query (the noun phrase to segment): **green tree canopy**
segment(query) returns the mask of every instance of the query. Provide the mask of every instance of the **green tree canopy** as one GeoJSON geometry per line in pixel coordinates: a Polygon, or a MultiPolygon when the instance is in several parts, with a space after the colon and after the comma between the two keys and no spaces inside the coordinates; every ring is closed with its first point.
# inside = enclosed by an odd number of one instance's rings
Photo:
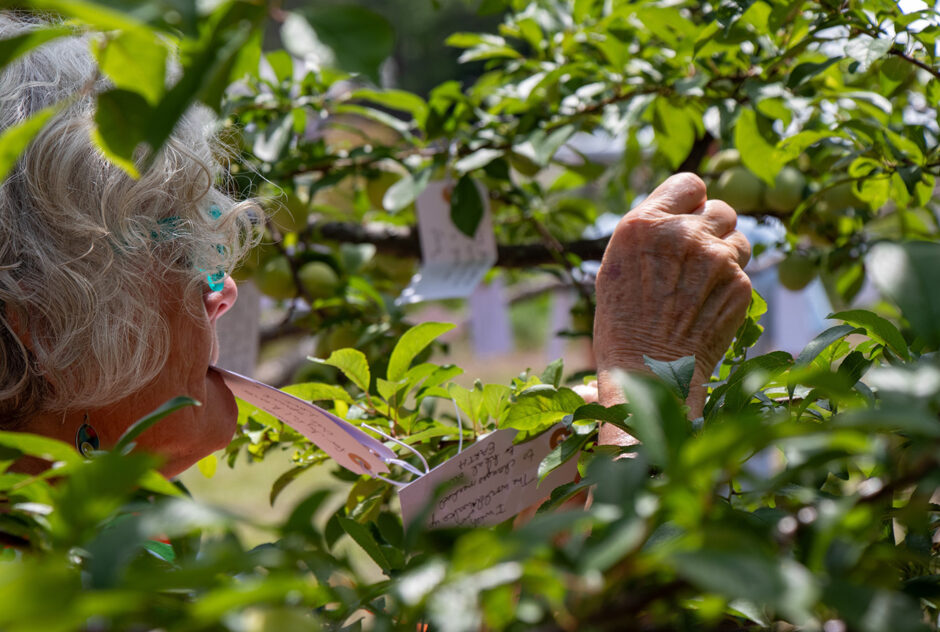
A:
{"type": "MultiPolygon", "coordinates": [[[[602,0],[483,0],[475,8],[503,18],[491,32],[453,32],[446,41],[481,72],[465,84],[449,79],[422,95],[380,84],[381,65],[394,49],[391,21],[361,4],[324,2],[294,9],[240,0],[213,3],[33,1],[18,6],[61,14],[73,27],[96,33],[94,51],[114,87],[99,95],[94,142],[132,175],[147,165],[133,160],[141,142],[159,149],[186,108],[197,100],[214,109],[236,150],[227,186],[271,201],[261,245],[237,274],[262,286],[280,269],[269,294],[292,305],[277,334],[317,333],[328,372],[289,390],[357,424],[382,425],[435,466],[457,453],[457,438],[508,426],[533,435],[560,421],[572,432],[542,464],[542,473],[577,457],[582,480],[560,487],[539,514],[526,525],[432,530],[402,525],[392,484],[334,469],[335,488],[313,490],[281,524],[265,525],[271,543],[250,549],[236,535],[237,518],[188,498],[153,472],[154,460],[134,452],[80,459],[69,447],[26,434],[0,433],[0,488],[9,510],[0,514],[0,533],[11,543],[0,566],[0,627],[11,630],[132,629],[247,630],[339,629],[542,629],[745,630],[790,625],[814,630],[924,630],[938,627],[935,536],[940,445],[936,268],[939,64],[936,57],[940,22],[935,8],[906,12],[890,1],[731,0],[711,3],[602,0]],[[412,329],[394,299],[408,280],[392,264],[417,254],[414,200],[433,179],[483,184],[492,211],[502,273],[513,279],[539,268],[578,288],[589,311],[580,264],[602,254],[606,238],[584,238],[603,212],[621,213],[671,172],[696,171],[744,214],[781,220],[787,230],[782,249],[818,270],[839,313],[796,359],[783,352],[753,355],[765,304],[758,296],[711,386],[703,418],[688,422],[681,402],[690,360],[650,364],[653,375],[622,376],[629,407],[585,406],[567,385],[560,363],[502,384],[453,385],[460,368],[431,361],[440,328],[412,329]],[[644,440],[627,460],[595,445],[598,422],[614,423],[644,440]],[[61,463],[53,473],[33,477],[5,471],[23,453],[61,463]],[[877,313],[847,307],[869,276],[885,295],[877,313]],[[608,138],[618,148],[612,157],[576,151],[579,134],[608,138]],[[583,510],[555,511],[565,500],[591,487],[594,501],[583,510]],[[303,267],[316,261],[329,267],[316,286],[300,282],[303,267]],[[749,468],[754,455],[771,455],[770,475],[749,468]],[[168,61],[178,53],[180,69],[175,83],[166,83],[168,61]]],[[[227,451],[231,464],[290,449],[295,466],[275,483],[270,500],[309,467],[332,467],[324,452],[267,414],[242,404],[239,432],[227,451]]],[[[0,135],[0,174],[54,112],[46,111],[0,135]]],[[[0,44],[0,65],[69,30],[57,24],[0,44]]],[[[480,222],[482,198],[455,201],[450,218],[468,233],[480,222]]]]}

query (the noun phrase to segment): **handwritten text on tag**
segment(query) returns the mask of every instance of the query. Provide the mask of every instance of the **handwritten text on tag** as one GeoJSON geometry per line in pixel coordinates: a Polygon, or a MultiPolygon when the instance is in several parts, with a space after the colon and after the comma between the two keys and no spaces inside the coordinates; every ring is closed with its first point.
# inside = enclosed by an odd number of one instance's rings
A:
{"type": "Polygon", "coordinates": [[[435,502],[427,519],[429,527],[494,525],[509,519],[528,507],[546,498],[556,486],[573,481],[577,473],[577,459],[572,459],[554,471],[539,484],[538,467],[543,458],[563,439],[567,432],[561,424],[525,443],[513,445],[515,430],[500,430],[492,433],[399,491],[404,524],[412,523],[432,499],[436,488],[449,483],[453,485],[435,502]]]}
{"type": "Polygon", "coordinates": [[[260,382],[223,369],[215,368],[234,395],[252,404],[274,416],[312,441],[343,467],[355,473],[372,475],[389,472],[386,461],[395,457],[395,453],[379,441],[347,422],[312,404],[260,382]]]}

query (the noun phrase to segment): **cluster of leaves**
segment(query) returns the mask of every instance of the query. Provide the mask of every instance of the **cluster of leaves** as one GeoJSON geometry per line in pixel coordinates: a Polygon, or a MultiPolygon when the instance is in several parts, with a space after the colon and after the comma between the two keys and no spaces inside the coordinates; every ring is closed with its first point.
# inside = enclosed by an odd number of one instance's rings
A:
{"type": "MultiPolygon", "coordinates": [[[[621,214],[627,204],[677,168],[719,179],[707,157],[722,148],[735,148],[749,176],[774,190],[777,176],[789,165],[805,175],[787,209],[757,201],[738,210],[761,217],[778,216],[789,228],[786,247],[806,252],[823,271],[834,304],[849,302],[865,280],[864,258],[872,244],[883,239],[935,237],[937,220],[926,210],[940,169],[938,152],[936,40],[940,27],[933,9],[903,14],[895,2],[833,2],[625,3],[621,2],[488,2],[486,8],[507,10],[498,34],[455,33],[448,40],[466,62],[486,62],[481,76],[467,88],[447,81],[424,97],[394,89],[376,90],[359,76],[316,66],[295,67],[281,50],[265,55],[275,75],[249,78],[246,93],[230,103],[231,120],[244,130],[246,190],[262,176],[305,201],[298,252],[339,234],[317,230],[332,220],[359,224],[413,225],[415,199],[431,179],[450,177],[460,185],[471,179],[486,185],[499,241],[507,246],[543,242],[561,251],[554,263],[573,271],[582,259],[564,246],[577,238],[606,210],[621,214]],[[592,151],[588,135],[606,148],[592,151]]],[[[482,199],[455,196],[451,211],[454,224],[472,235],[483,213],[482,199]]],[[[288,20],[281,30],[284,47],[298,58],[315,58],[310,38],[301,38],[288,20]]]]}
{"type": "MultiPolygon", "coordinates": [[[[733,369],[712,383],[704,418],[688,421],[682,399],[689,386],[691,359],[649,363],[655,375],[625,374],[618,377],[630,404],[607,409],[583,401],[560,383],[561,364],[550,366],[541,377],[522,376],[511,387],[488,384],[465,389],[446,383],[459,369],[414,360],[447,325],[424,323],[404,334],[389,362],[385,380],[371,376],[364,355],[353,349],[339,350],[326,359],[350,377],[349,389],[316,382],[293,387],[294,392],[388,429],[435,461],[454,453],[458,426],[467,436],[496,427],[515,427],[529,433],[561,420],[574,431],[542,464],[543,474],[580,450],[581,481],[562,486],[527,524],[426,531],[419,523],[403,529],[390,483],[339,473],[340,489],[311,491],[282,523],[264,526],[272,542],[248,550],[232,529],[239,519],[195,502],[152,472],[153,458],[130,451],[135,434],[183,401],[176,402],[134,427],[115,450],[85,461],[68,446],[27,434],[0,434],[4,469],[25,453],[56,463],[41,476],[5,472],[0,480],[6,507],[0,526],[9,544],[0,567],[0,624],[8,630],[154,628],[203,630],[412,629],[426,622],[439,630],[518,629],[755,629],[781,620],[808,629],[935,630],[940,599],[933,539],[937,523],[936,489],[940,484],[940,392],[938,292],[909,293],[898,278],[884,278],[904,314],[902,329],[869,311],[855,310],[832,315],[839,323],[817,336],[796,359],[778,352],[735,360],[733,369]],[[595,447],[597,419],[615,424],[641,438],[642,444],[617,450],[595,447]],[[430,411],[435,400],[457,405],[454,420],[430,411]],[[372,562],[350,560],[347,538],[372,562]],[[570,504],[571,497],[589,488],[592,502],[570,504]],[[47,608],[51,590],[57,595],[58,610],[47,608]]],[[[320,460],[289,430],[251,410],[243,410],[244,432],[230,450],[294,446],[299,468],[320,460]]],[[[940,257],[940,246],[922,243],[880,246],[876,256],[894,258],[907,284],[924,287],[940,257]]]]}
{"type": "MultiPolygon", "coordinates": [[[[31,1],[25,7],[59,12],[99,35],[94,51],[114,88],[99,96],[95,142],[132,174],[139,142],[159,149],[184,109],[198,99],[227,120],[222,135],[239,150],[228,185],[276,201],[264,242],[240,273],[258,280],[275,257],[286,258],[295,301],[285,332],[320,332],[322,362],[289,390],[353,422],[377,426],[437,465],[484,431],[515,427],[523,439],[561,420],[574,431],[542,464],[541,474],[578,455],[581,480],[562,487],[527,524],[432,531],[402,525],[391,484],[336,471],[338,489],[311,492],[282,524],[264,525],[271,543],[248,549],[235,533],[241,519],[198,503],[155,475],[153,459],[120,448],[85,462],[70,447],[24,434],[0,433],[0,532],[8,543],[0,569],[0,627],[11,630],[130,629],[252,630],[333,629],[543,629],[749,629],[783,621],[809,629],[934,630],[940,603],[934,545],[940,414],[940,299],[929,283],[940,256],[932,243],[878,244],[882,241],[937,237],[930,198],[939,172],[936,38],[940,31],[933,11],[902,14],[894,2],[740,0],[714,3],[577,0],[484,0],[480,10],[505,13],[497,34],[456,33],[448,41],[484,70],[469,86],[447,81],[424,96],[375,86],[394,36],[386,20],[354,4],[330,4],[289,12],[242,0],[217,3],[31,1]],[[875,313],[848,309],[795,359],[782,352],[750,357],[763,307],[758,298],[711,387],[703,419],[688,421],[683,405],[694,360],[648,364],[657,377],[622,375],[629,406],[609,409],[585,403],[564,383],[561,363],[504,385],[479,383],[468,389],[450,383],[461,369],[428,361],[433,343],[449,326],[430,322],[410,329],[392,300],[409,275],[391,273],[393,255],[414,255],[414,201],[432,178],[453,178],[452,220],[473,234],[487,202],[472,183],[484,184],[500,244],[511,247],[545,243],[555,273],[577,282],[581,257],[568,247],[607,210],[618,213],[674,169],[689,169],[715,179],[707,155],[734,146],[746,170],[772,188],[784,167],[797,165],[807,178],[793,210],[740,209],[785,220],[788,246],[812,253],[834,299],[849,300],[869,272],[896,309],[900,329],[875,313]],[[599,420],[618,425],[643,440],[626,459],[595,445],[599,420]],[[325,293],[302,282],[304,264],[328,264],[338,279],[325,293]],[[39,477],[7,470],[23,454],[56,464],[39,477]],[[270,13],[278,24],[283,50],[262,49],[262,28],[270,13]],[[578,142],[590,136],[615,139],[623,153],[594,153],[578,142]],[[589,488],[592,503],[562,512],[561,505],[589,488]],[[170,51],[179,51],[179,81],[166,84],[170,51]]],[[[323,452],[269,416],[243,403],[229,461],[260,460],[273,450],[293,450],[295,465],[274,484],[271,501],[304,470],[329,464],[323,452]]],[[[6,171],[53,110],[0,135],[0,174],[6,171]]],[[[0,65],[68,30],[52,26],[0,44],[0,65]]]]}

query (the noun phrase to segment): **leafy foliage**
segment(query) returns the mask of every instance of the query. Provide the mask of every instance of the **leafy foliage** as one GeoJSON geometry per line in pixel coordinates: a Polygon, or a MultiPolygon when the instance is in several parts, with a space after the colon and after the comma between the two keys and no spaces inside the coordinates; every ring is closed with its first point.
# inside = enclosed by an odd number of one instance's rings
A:
{"type": "MultiPolygon", "coordinates": [[[[270,544],[248,549],[233,528],[245,520],[200,504],[155,474],[153,458],[122,449],[84,461],[68,446],[25,434],[0,433],[0,534],[8,544],[0,567],[0,627],[11,630],[130,629],[248,630],[331,629],[547,629],[755,629],[781,621],[815,630],[836,619],[851,630],[935,630],[939,606],[934,548],[940,404],[936,291],[930,281],[938,255],[934,190],[939,169],[937,19],[931,10],[903,14],[894,2],[632,2],[588,0],[484,0],[478,9],[504,16],[495,33],[453,33],[447,40],[480,74],[466,85],[444,81],[425,96],[376,86],[380,64],[392,48],[390,22],[359,6],[328,2],[304,11],[271,10],[260,2],[36,2],[26,6],[58,12],[98,35],[94,52],[115,87],[99,96],[95,142],[132,175],[147,165],[133,161],[140,142],[157,151],[186,107],[198,100],[217,110],[225,122],[220,134],[235,147],[230,186],[271,201],[264,241],[236,275],[259,278],[272,256],[287,259],[296,298],[281,329],[317,333],[319,361],[292,391],[353,422],[377,427],[412,447],[433,467],[457,453],[458,444],[497,428],[517,428],[521,439],[562,421],[572,432],[541,465],[540,475],[575,457],[582,479],[557,489],[530,522],[438,531],[401,524],[393,484],[336,471],[337,490],[313,490],[281,525],[254,524],[270,534],[270,544]],[[455,385],[460,368],[429,361],[447,324],[410,325],[393,300],[411,273],[393,257],[413,253],[414,201],[432,179],[453,178],[451,218],[466,233],[475,232],[486,191],[502,253],[543,245],[545,255],[500,264],[545,268],[580,288],[578,239],[607,210],[618,213],[677,168],[708,177],[712,195],[739,196],[741,212],[786,223],[786,248],[811,255],[837,310],[834,324],[794,359],[784,352],[752,355],[766,303],[757,298],[712,384],[703,418],[689,421],[682,404],[693,360],[648,363],[654,375],[622,375],[628,406],[585,405],[555,363],[539,376],[526,371],[509,384],[455,385]],[[313,260],[328,264],[340,280],[327,296],[314,295],[299,282],[298,269],[313,260]],[[619,426],[643,440],[624,458],[595,444],[599,421],[619,426]],[[886,296],[880,313],[847,308],[868,275],[886,296]],[[622,156],[593,155],[576,142],[590,135],[615,139],[622,156]],[[8,469],[22,454],[45,458],[54,468],[36,477],[8,469]],[[776,187],[785,167],[805,176],[791,205],[776,187]],[[164,83],[170,48],[179,49],[181,67],[177,83],[164,83]],[[263,49],[262,29],[271,14],[277,29],[263,49]],[[590,488],[591,504],[562,505],[590,488]]],[[[322,451],[270,416],[241,402],[239,432],[227,451],[229,464],[290,449],[294,466],[274,484],[271,502],[306,469],[331,466],[322,451]]],[[[8,168],[52,110],[0,136],[0,171],[8,168]]],[[[0,64],[63,32],[53,27],[0,45],[0,64]]],[[[419,467],[418,457],[395,446],[404,461],[419,467]]]]}

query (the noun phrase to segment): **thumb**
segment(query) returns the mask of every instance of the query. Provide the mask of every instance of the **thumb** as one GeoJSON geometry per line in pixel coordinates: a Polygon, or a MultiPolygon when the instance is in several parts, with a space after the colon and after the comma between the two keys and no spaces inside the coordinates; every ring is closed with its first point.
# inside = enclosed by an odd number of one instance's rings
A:
{"type": "Polygon", "coordinates": [[[638,209],[657,211],[670,214],[690,214],[703,206],[707,198],[705,183],[697,175],[690,173],[679,173],[668,178],[653,191],[640,205],[638,209]]]}

